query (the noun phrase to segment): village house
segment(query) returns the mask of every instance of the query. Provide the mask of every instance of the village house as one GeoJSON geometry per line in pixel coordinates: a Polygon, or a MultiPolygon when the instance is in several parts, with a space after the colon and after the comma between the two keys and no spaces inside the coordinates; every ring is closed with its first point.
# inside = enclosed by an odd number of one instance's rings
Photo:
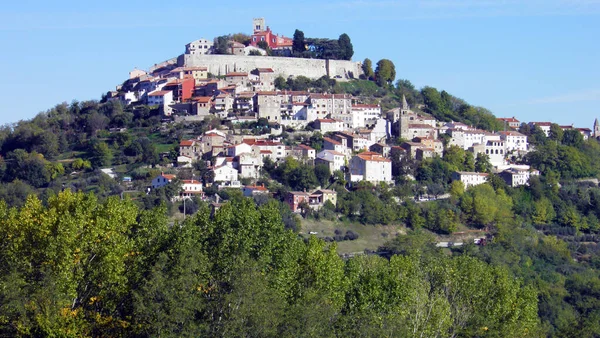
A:
{"type": "Polygon", "coordinates": [[[375,152],[381,154],[382,154],[383,157],[389,157],[391,149],[391,146],[381,143],[375,143],[369,147],[369,151],[375,152]]]}
{"type": "Polygon", "coordinates": [[[226,118],[228,114],[233,108],[233,104],[234,100],[232,96],[229,94],[224,93],[220,93],[220,94],[216,96],[214,100],[214,104],[215,112],[222,118],[226,118]]]}
{"type": "Polygon", "coordinates": [[[279,123],[281,120],[281,106],[283,97],[279,95],[275,92],[257,92],[254,98],[255,102],[254,106],[257,111],[258,117],[266,119],[270,122],[279,123]]]}
{"type": "Polygon", "coordinates": [[[294,146],[289,147],[289,151],[287,155],[285,156],[291,156],[298,159],[310,160],[314,160],[316,156],[316,150],[311,147],[307,145],[301,144],[300,145],[294,146]]]}
{"type": "Polygon", "coordinates": [[[443,154],[444,149],[443,142],[439,140],[435,139],[431,137],[416,137],[411,141],[416,142],[421,144],[426,148],[428,148],[433,149],[434,153],[441,157],[443,154]]]}
{"type": "Polygon", "coordinates": [[[528,144],[527,136],[516,131],[500,131],[499,133],[502,141],[504,141],[505,147],[506,152],[518,151],[519,152],[527,152],[529,147],[528,144]]]}
{"type": "Polygon", "coordinates": [[[540,127],[540,128],[544,133],[547,136],[545,137],[549,137],[550,135],[550,131],[552,123],[550,122],[530,122],[528,123],[529,127],[533,129],[536,126],[540,127]]]}
{"type": "Polygon", "coordinates": [[[160,175],[153,179],[151,183],[151,187],[154,189],[160,188],[169,184],[172,180],[176,178],[176,176],[174,175],[161,173],[160,175]]]}
{"type": "Polygon", "coordinates": [[[214,172],[214,177],[213,182],[238,182],[238,172],[233,166],[228,163],[218,165],[212,168],[213,174],[214,172]]]}
{"type": "Polygon", "coordinates": [[[510,168],[499,173],[499,175],[509,186],[514,187],[525,185],[529,185],[529,180],[531,176],[539,176],[539,170],[530,169],[510,168]]]}
{"type": "Polygon", "coordinates": [[[299,212],[300,210],[300,205],[304,202],[309,205],[309,200],[310,196],[308,193],[299,191],[289,191],[285,197],[285,201],[289,206],[292,212],[299,212]]]}
{"type": "Polygon", "coordinates": [[[242,188],[243,196],[248,197],[252,197],[256,195],[263,194],[269,194],[269,190],[264,185],[256,186],[257,185],[251,186],[245,186],[242,188]]]}
{"type": "Polygon", "coordinates": [[[178,67],[170,71],[169,75],[177,78],[182,79],[190,77],[194,79],[194,83],[195,85],[200,83],[208,78],[208,67],[178,67]]]}
{"type": "Polygon", "coordinates": [[[241,112],[250,112],[254,110],[254,98],[256,94],[253,92],[242,92],[238,94],[237,94],[234,100],[233,107],[234,111],[241,112]]]}
{"type": "Polygon", "coordinates": [[[241,153],[234,158],[234,167],[236,167],[239,172],[239,177],[244,178],[250,178],[257,179],[260,175],[260,171],[263,165],[264,158],[259,155],[261,154],[247,153],[241,153]]]}
{"type": "Polygon", "coordinates": [[[214,43],[212,40],[204,39],[203,38],[191,42],[185,45],[186,50],[184,54],[200,55],[211,54],[214,43]]]}
{"type": "Polygon", "coordinates": [[[161,107],[163,114],[167,116],[170,116],[172,112],[170,106],[173,101],[173,92],[168,90],[159,90],[151,92],[147,96],[147,104],[150,106],[157,106],[161,107]]]}
{"type": "Polygon", "coordinates": [[[193,197],[203,197],[204,195],[202,183],[196,180],[181,180],[182,186],[182,190],[179,195],[176,199],[181,200],[186,199],[190,199],[193,197]]]}
{"type": "Polygon", "coordinates": [[[365,180],[374,183],[384,182],[389,183],[393,183],[392,175],[391,160],[385,158],[380,154],[373,152],[364,152],[352,157],[349,164],[350,174],[350,181],[355,182],[365,180]]]}
{"type": "Polygon", "coordinates": [[[381,117],[381,108],[379,105],[361,104],[355,104],[351,106],[351,113],[353,117],[353,121],[352,128],[361,128],[374,125],[377,120],[381,117]]]}
{"type": "Polygon", "coordinates": [[[193,140],[182,140],[179,145],[179,155],[188,157],[192,159],[192,160],[196,160],[202,157],[203,154],[202,143],[198,140],[191,139],[193,140]]]}
{"type": "Polygon", "coordinates": [[[230,72],[225,75],[225,82],[229,85],[236,85],[241,84],[242,86],[246,86],[248,82],[248,73],[244,72],[230,72]]]}
{"type": "Polygon", "coordinates": [[[337,170],[343,170],[346,164],[346,158],[344,154],[337,151],[331,150],[324,150],[316,154],[315,165],[322,164],[326,164],[329,168],[331,173],[337,170]]]}
{"type": "Polygon", "coordinates": [[[314,126],[316,130],[318,130],[322,133],[342,131],[344,130],[344,122],[342,121],[331,119],[316,119],[314,122],[314,126]]]}
{"type": "Polygon", "coordinates": [[[191,98],[192,106],[192,112],[190,112],[194,115],[201,116],[208,116],[212,107],[212,97],[193,97],[191,98]]]}
{"type": "Polygon", "coordinates": [[[347,139],[343,138],[345,139],[338,140],[331,138],[327,137],[323,137],[323,149],[328,150],[332,150],[341,153],[345,155],[349,155],[351,152],[351,146],[350,149],[347,145],[347,139]]]}
{"type": "Polygon", "coordinates": [[[502,122],[509,127],[514,129],[518,129],[520,126],[520,121],[518,120],[514,117],[510,118],[498,118],[496,119],[502,122]]]}
{"type": "Polygon", "coordinates": [[[256,91],[274,91],[275,89],[274,82],[276,77],[273,69],[269,68],[258,68],[254,71],[258,74],[258,82],[255,84],[254,89],[256,91]]]}
{"type": "Polygon", "coordinates": [[[491,141],[488,141],[484,144],[476,144],[469,148],[474,154],[475,158],[481,153],[486,154],[489,158],[489,162],[495,167],[501,166],[506,163],[505,158],[506,157],[504,141],[500,140],[495,140],[491,141]]]}
{"type": "Polygon", "coordinates": [[[452,181],[461,181],[464,185],[465,188],[478,185],[487,182],[488,173],[470,172],[457,171],[452,174],[452,181]]]}

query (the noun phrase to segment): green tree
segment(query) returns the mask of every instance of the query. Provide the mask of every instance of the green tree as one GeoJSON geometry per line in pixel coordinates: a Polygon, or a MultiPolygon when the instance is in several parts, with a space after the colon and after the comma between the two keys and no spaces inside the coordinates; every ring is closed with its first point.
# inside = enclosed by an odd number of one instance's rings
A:
{"type": "Polygon", "coordinates": [[[492,169],[493,168],[488,155],[483,153],[479,153],[477,156],[475,163],[475,170],[476,172],[487,173],[491,173],[492,169]]]}
{"type": "Polygon", "coordinates": [[[305,52],[306,50],[306,46],[304,34],[303,32],[297,29],[296,29],[293,36],[292,48],[292,52],[300,54],[305,52]]]}
{"type": "Polygon", "coordinates": [[[387,59],[383,59],[377,62],[377,66],[375,72],[375,78],[378,85],[382,86],[391,84],[394,80],[396,76],[395,66],[394,66],[393,62],[387,59]]]}
{"type": "Polygon", "coordinates": [[[111,150],[107,144],[103,140],[95,143],[92,147],[90,154],[90,160],[93,166],[96,167],[109,166],[112,162],[113,155],[111,150]]]}
{"type": "Polygon", "coordinates": [[[351,60],[352,57],[354,53],[353,46],[351,42],[350,37],[345,33],[344,33],[339,36],[338,40],[339,48],[339,55],[338,59],[345,60],[351,60]]]}
{"type": "Polygon", "coordinates": [[[372,61],[368,58],[365,58],[362,65],[362,71],[363,69],[365,79],[369,80],[373,80],[375,75],[373,69],[372,61]]]}

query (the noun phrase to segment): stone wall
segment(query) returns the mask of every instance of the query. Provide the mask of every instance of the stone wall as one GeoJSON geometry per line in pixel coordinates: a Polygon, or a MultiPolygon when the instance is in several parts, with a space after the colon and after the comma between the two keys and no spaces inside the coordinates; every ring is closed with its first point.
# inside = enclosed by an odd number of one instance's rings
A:
{"type": "Polygon", "coordinates": [[[275,71],[276,75],[281,75],[285,77],[302,75],[311,78],[317,78],[327,75],[338,80],[346,80],[352,78],[357,78],[363,73],[360,62],[337,60],[309,59],[282,57],[252,56],[218,55],[197,55],[183,54],[178,57],[178,66],[203,66],[208,67],[208,71],[215,75],[224,75],[229,72],[249,72],[257,68],[271,68],[275,71]]]}

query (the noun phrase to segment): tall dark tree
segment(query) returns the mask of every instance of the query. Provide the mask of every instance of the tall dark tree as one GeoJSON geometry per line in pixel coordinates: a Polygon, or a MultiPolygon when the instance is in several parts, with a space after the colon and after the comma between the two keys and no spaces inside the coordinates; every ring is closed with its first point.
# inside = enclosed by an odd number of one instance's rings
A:
{"type": "Polygon", "coordinates": [[[339,58],[345,60],[351,60],[352,57],[354,53],[352,44],[349,36],[345,33],[344,33],[339,36],[338,42],[339,46],[339,58]]]}
{"type": "Polygon", "coordinates": [[[294,53],[302,53],[307,50],[306,49],[304,33],[300,30],[296,29],[293,36],[293,40],[292,49],[294,53]]]}

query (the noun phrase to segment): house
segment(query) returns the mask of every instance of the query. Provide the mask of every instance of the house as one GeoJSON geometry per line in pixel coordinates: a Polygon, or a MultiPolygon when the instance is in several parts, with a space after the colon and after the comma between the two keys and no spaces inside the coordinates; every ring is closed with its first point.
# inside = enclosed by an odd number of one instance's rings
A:
{"type": "Polygon", "coordinates": [[[290,38],[274,34],[268,26],[266,26],[264,18],[257,18],[253,20],[253,33],[251,37],[251,46],[258,47],[258,43],[262,41],[267,43],[268,47],[274,50],[283,50],[287,49],[291,50],[294,41],[290,38]]]}
{"type": "Polygon", "coordinates": [[[452,181],[461,181],[464,185],[466,189],[471,186],[475,186],[487,182],[488,173],[471,172],[467,172],[457,171],[452,174],[452,181]]]}
{"type": "Polygon", "coordinates": [[[516,131],[500,131],[499,133],[501,138],[504,142],[505,146],[505,149],[507,153],[515,151],[527,152],[529,147],[528,143],[527,136],[516,131]]]}
{"type": "Polygon", "coordinates": [[[214,177],[213,182],[231,182],[238,181],[238,171],[230,165],[226,164],[221,164],[223,165],[218,165],[212,168],[213,174],[214,172],[214,177]]]}
{"type": "Polygon", "coordinates": [[[259,177],[261,168],[262,168],[264,159],[259,154],[257,155],[253,153],[242,153],[234,158],[233,166],[236,167],[239,172],[239,177],[244,178],[251,178],[255,179],[259,177]]]}
{"type": "Polygon", "coordinates": [[[352,157],[349,164],[350,170],[350,181],[354,182],[364,180],[374,183],[384,182],[387,183],[393,183],[392,176],[391,160],[385,158],[380,154],[373,152],[363,152],[352,157]]]}
{"type": "Polygon", "coordinates": [[[436,139],[437,137],[437,129],[428,124],[420,123],[412,123],[408,125],[408,131],[406,136],[410,139],[417,137],[430,137],[436,139]]]}
{"type": "Polygon", "coordinates": [[[322,189],[318,189],[310,194],[311,199],[314,197],[318,198],[317,199],[316,203],[321,205],[325,204],[327,201],[332,202],[333,206],[337,206],[337,192],[333,190],[322,189]]]}
{"type": "Polygon", "coordinates": [[[192,113],[193,115],[202,116],[208,116],[212,107],[212,97],[208,96],[204,97],[195,97],[191,98],[192,104],[192,113]]]}
{"type": "Polygon", "coordinates": [[[147,104],[150,106],[160,106],[164,115],[169,116],[172,114],[172,109],[171,111],[170,105],[173,101],[173,92],[168,90],[157,90],[152,92],[147,95],[147,104]]]}
{"type": "Polygon", "coordinates": [[[193,197],[203,197],[204,193],[202,187],[202,183],[196,180],[191,179],[193,180],[182,180],[182,190],[179,195],[179,200],[188,199],[192,198],[193,197]]]}
{"type": "Polygon", "coordinates": [[[346,165],[346,159],[345,155],[339,152],[332,150],[324,150],[316,154],[315,165],[322,164],[326,164],[329,168],[331,173],[337,170],[342,170],[346,165]]]}
{"type": "Polygon", "coordinates": [[[173,92],[173,101],[183,102],[188,100],[192,98],[195,88],[195,78],[191,77],[186,77],[182,79],[176,79],[167,83],[163,88],[163,90],[168,90],[173,92]]]}
{"type": "Polygon", "coordinates": [[[244,72],[230,72],[225,75],[225,82],[229,85],[235,85],[239,84],[246,85],[248,78],[248,73],[244,72]]]}
{"type": "Polygon", "coordinates": [[[422,144],[424,147],[433,149],[434,153],[441,157],[443,154],[444,147],[443,146],[443,142],[439,140],[435,139],[431,137],[416,137],[411,141],[416,142],[422,144]]]}
{"type": "Polygon", "coordinates": [[[536,126],[540,127],[540,128],[544,133],[547,136],[545,137],[549,137],[550,135],[550,131],[552,123],[550,122],[530,122],[528,123],[529,127],[533,129],[536,126]]]}
{"type": "Polygon", "coordinates": [[[185,49],[186,48],[185,54],[200,55],[210,54],[212,50],[214,43],[212,40],[204,39],[203,38],[191,42],[187,44],[186,43],[185,49]]]}
{"type": "Polygon", "coordinates": [[[529,185],[529,180],[531,176],[539,176],[539,170],[526,169],[514,168],[510,168],[499,173],[499,175],[509,186],[514,187],[525,185],[529,185]]]}
{"type": "Polygon", "coordinates": [[[506,154],[505,149],[505,145],[504,141],[500,140],[496,140],[492,141],[488,141],[484,144],[476,144],[469,148],[474,154],[476,158],[480,153],[485,153],[488,157],[491,164],[496,167],[504,165],[506,161],[505,160],[506,154]]]}
{"type": "Polygon", "coordinates": [[[227,147],[227,156],[234,157],[239,155],[243,153],[250,153],[252,150],[252,146],[246,143],[243,142],[238,144],[227,147]]]}
{"type": "Polygon", "coordinates": [[[388,145],[381,143],[375,143],[369,147],[369,151],[375,152],[380,154],[384,157],[388,158],[391,150],[391,147],[388,145]]]}
{"type": "Polygon", "coordinates": [[[182,79],[190,77],[194,79],[194,84],[198,84],[205,80],[207,80],[208,76],[208,67],[178,67],[170,71],[169,75],[177,78],[182,79]]]}
{"type": "Polygon", "coordinates": [[[234,41],[230,40],[228,43],[228,49],[230,54],[233,55],[245,55],[245,45],[236,41],[234,41]]]}
{"type": "Polygon", "coordinates": [[[254,96],[257,95],[253,92],[242,92],[238,94],[237,95],[234,100],[233,107],[234,111],[240,112],[244,112],[253,111],[254,109],[254,96]]]}
{"type": "Polygon", "coordinates": [[[262,92],[257,92],[254,98],[255,101],[254,106],[258,114],[258,117],[267,119],[270,122],[279,123],[281,120],[281,105],[283,101],[283,97],[279,95],[275,92],[268,92],[264,91],[262,92]]]}
{"type": "Polygon", "coordinates": [[[421,147],[416,150],[416,159],[418,160],[422,160],[432,158],[437,155],[437,154],[434,149],[434,148],[425,147],[421,147]]]}
{"type": "Polygon", "coordinates": [[[304,202],[308,203],[309,205],[310,196],[308,193],[299,191],[290,191],[292,192],[288,192],[285,198],[285,201],[289,206],[293,213],[294,212],[299,212],[300,210],[299,206],[304,202]]]}
{"type": "Polygon", "coordinates": [[[216,153],[218,152],[213,151],[213,148],[223,147],[226,139],[225,135],[223,133],[212,130],[206,132],[201,138],[204,153],[211,152],[216,153]]]}
{"type": "Polygon", "coordinates": [[[242,190],[243,192],[243,196],[248,197],[252,197],[259,194],[268,194],[269,190],[268,189],[264,187],[264,184],[260,186],[244,186],[242,190]]]}
{"type": "Polygon", "coordinates": [[[234,99],[233,98],[230,94],[222,93],[221,93],[215,97],[214,102],[214,107],[217,114],[222,118],[226,118],[228,114],[233,108],[234,99]]]}
{"type": "Polygon", "coordinates": [[[509,127],[514,129],[518,129],[520,126],[520,121],[518,120],[514,117],[510,118],[498,118],[496,119],[504,123],[509,127]]]}
{"type": "Polygon", "coordinates": [[[168,184],[174,179],[177,177],[174,175],[167,174],[161,173],[161,174],[152,180],[151,185],[153,189],[156,189],[164,186],[168,184]]]}
{"type": "Polygon", "coordinates": [[[316,157],[316,150],[309,146],[307,145],[301,144],[299,145],[290,147],[289,152],[286,156],[291,156],[299,159],[314,160],[316,157]]]}
{"type": "Polygon", "coordinates": [[[191,158],[195,160],[199,158],[203,155],[202,143],[198,140],[190,139],[192,140],[182,140],[179,145],[179,155],[184,156],[191,158]]]}
{"type": "Polygon", "coordinates": [[[257,73],[258,77],[258,81],[255,87],[255,91],[271,91],[275,90],[274,82],[276,77],[273,69],[269,68],[257,68],[255,72],[257,73]]]}
{"type": "Polygon", "coordinates": [[[351,106],[353,118],[353,124],[352,128],[361,128],[374,125],[381,116],[381,108],[379,105],[361,104],[355,104],[351,106]]]}
{"type": "Polygon", "coordinates": [[[323,140],[324,141],[323,145],[323,149],[328,150],[332,150],[346,155],[351,153],[351,148],[347,147],[347,140],[345,139],[340,139],[339,141],[335,139],[327,137],[324,137],[323,140]]]}
{"type": "Polygon", "coordinates": [[[330,132],[343,131],[344,129],[344,122],[339,120],[331,119],[316,119],[314,122],[314,126],[316,130],[318,130],[322,133],[330,132]]]}

